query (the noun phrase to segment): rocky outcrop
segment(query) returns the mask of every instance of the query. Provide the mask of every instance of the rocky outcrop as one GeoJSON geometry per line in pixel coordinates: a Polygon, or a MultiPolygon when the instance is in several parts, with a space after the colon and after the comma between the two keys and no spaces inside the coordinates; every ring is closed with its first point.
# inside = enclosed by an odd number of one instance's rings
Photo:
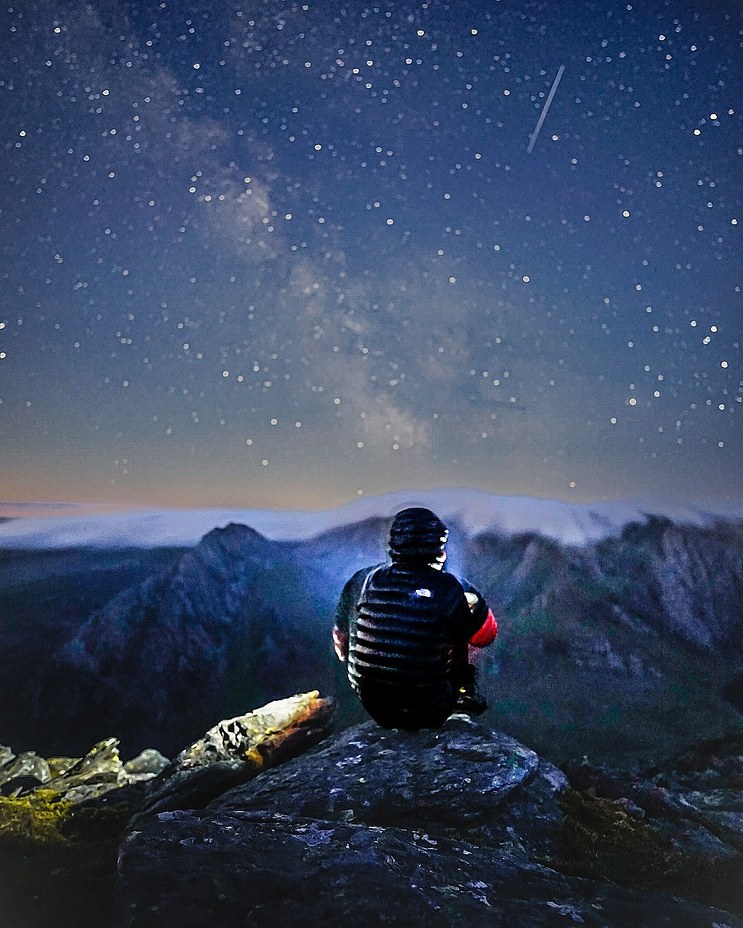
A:
{"type": "Polygon", "coordinates": [[[211,806],[223,810],[292,812],[313,818],[360,822],[368,826],[390,826],[424,831],[435,822],[438,833],[460,834],[464,830],[493,845],[533,850],[544,842],[560,818],[559,797],[568,784],[562,772],[521,743],[465,716],[452,717],[443,730],[424,730],[415,734],[387,731],[370,722],[341,733],[305,764],[290,764],[244,788],[234,789],[211,806]]]}
{"type": "Polygon", "coordinates": [[[100,742],[83,758],[49,757],[0,747],[0,859],[13,891],[8,902],[12,924],[46,923],[58,908],[75,912],[76,926],[108,924],[106,890],[117,857],[115,928],[241,926],[259,921],[281,928],[318,924],[347,928],[349,918],[374,926],[458,928],[462,925],[549,928],[570,924],[601,928],[743,928],[740,874],[743,863],[743,740],[738,736],[707,742],[661,766],[632,773],[585,761],[560,769],[523,743],[467,716],[453,715],[441,729],[409,733],[383,730],[371,722],[349,728],[318,744],[330,731],[331,703],[311,691],[220,722],[170,762],[151,749],[122,764],[115,738],[100,742]],[[37,895],[38,868],[48,874],[46,893],[37,895]]]}
{"type": "MultiPolygon", "coordinates": [[[[146,749],[126,763],[121,761],[118,739],[110,738],[100,742],[81,758],[54,757],[45,759],[34,752],[13,753],[11,748],[0,744],[0,795],[9,799],[42,799],[45,804],[65,803],[69,818],[74,817],[74,807],[83,805],[90,811],[101,798],[110,803],[121,799],[132,811],[143,815],[172,808],[199,807],[236,785],[252,779],[259,773],[307,750],[329,734],[333,711],[332,700],[321,698],[316,690],[279,700],[241,716],[221,721],[171,761],[154,748],[146,749]]],[[[6,822],[0,812],[0,836],[6,822]]],[[[2,808],[6,814],[12,810],[12,804],[8,803],[2,808]]]]}
{"type": "Polygon", "coordinates": [[[54,757],[45,759],[34,752],[23,752],[16,756],[9,747],[0,746],[0,760],[5,760],[0,766],[0,795],[12,798],[32,794],[38,789],[43,788],[45,799],[76,804],[103,796],[108,792],[155,778],[168,765],[168,760],[155,749],[147,749],[125,763],[120,759],[118,739],[110,738],[96,744],[81,758],[54,757]]]}
{"type": "Polygon", "coordinates": [[[242,716],[220,722],[192,745],[180,753],[151,786],[146,799],[136,816],[137,821],[149,815],[173,809],[202,807],[231,788],[251,780],[260,773],[307,750],[329,734],[333,708],[331,700],[321,698],[317,690],[276,701],[242,716]]]}
{"type": "Polygon", "coordinates": [[[43,758],[31,751],[15,755],[10,748],[0,745],[0,924],[9,928],[52,924],[88,928],[110,928],[110,895],[119,841],[133,813],[146,820],[166,808],[199,808],[231,788],[311,747],[330,732],[332,702],[312,692],[283,699],[241,716],[220,722],[170,762],[153,748],[122,764],[116,739],[103,740],[82,758],[43,758]]]}
{"type": "Polygon", "coordinates": [[[570,782],[577,789],[593,797],[612,801],[641,819],[659,834],[670,836],[676,848],[683,853],[703,856],[710,864],[739,865],[743,851],[743,735],[731,736],[727,738],[702,742],[693,749],[666,763],[662,769],[657,767],[641,773],[628,773],[614,770],[602,764],[592,764],[587,761],[568,767],[570,782]]]}
{"type": "Polygon", "coordinates": [[[410,733],[382,730],[371,721],[349,729],[310,752],[225,793],[204,809],[174,809],[141,817],[126,836],[120,851],[115,910],[115,928],[148,928],[172,923],[187,928],[217,923],[228,927],[260,922],[281,928],[312,924],[346,927],[351,919],[371,926],[512,926],[542,928],[572,924],[600,928],[714,928],[741,928],[743,921],[730,912],[736,901],[725,880],[741,865],[741,853],[717,835],[727,849],[709,868],[705,851],[679,842],[690,820],[639,805],[638,796],[599,797],[592,785],[579,793],[564,774],[525,745],[465,716],[452,716],[442,729],[410,733]]]}

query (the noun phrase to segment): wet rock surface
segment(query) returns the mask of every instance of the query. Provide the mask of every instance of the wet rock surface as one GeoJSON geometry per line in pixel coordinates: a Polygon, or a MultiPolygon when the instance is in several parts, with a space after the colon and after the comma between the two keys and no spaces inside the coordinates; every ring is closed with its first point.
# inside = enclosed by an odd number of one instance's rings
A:
{"type": "Polygon", "coordinates": [[[340,925],[357,916],[366,925],[419,926],[554,926],[742,928],[734,891],[724,885],[741,863],[740,853],[717,832],[672,805],[642,806],[640,792],[603,798],[590,783],[579,792],[560,771],[523,744],[465,716],[453,716],[442,729],[414,734],[383,730],[371,722],[346,730],[312,751],[227,792],[203,810],[172,810],[141,817],[127,834],[120,850],[115,909],[116,928],[146,928],[162,924],[235,926],[263,922],[273,926],[340,925]],[[712,869],[707,836],[721,845],[712,869]],[[694,870],[707,874],[691,881],[694,870]]]}

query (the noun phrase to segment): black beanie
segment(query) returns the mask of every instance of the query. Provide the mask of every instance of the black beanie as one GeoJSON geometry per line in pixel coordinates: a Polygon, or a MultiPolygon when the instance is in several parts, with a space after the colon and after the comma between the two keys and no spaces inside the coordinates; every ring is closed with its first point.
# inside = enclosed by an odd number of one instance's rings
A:
{"type": "Polygon", "coordinates": [[[390,530],[389,543],[390,555],[393,561],[411,561],[429,563],[435,560],[442,550],[448,537],[448,531],[445,525],[431,510],[415,507],[402,510],[395,516],[390,530]]]}

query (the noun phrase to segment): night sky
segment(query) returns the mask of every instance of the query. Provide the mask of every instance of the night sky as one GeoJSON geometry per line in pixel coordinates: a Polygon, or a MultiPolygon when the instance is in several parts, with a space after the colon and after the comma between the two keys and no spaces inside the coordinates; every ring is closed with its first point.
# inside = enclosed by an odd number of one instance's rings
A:
{"type": "Polygon", "coordinates": [[[396,489],[455,486],[580,501],[626,496],[673,497],[701,502],[741,497],[741,35],[739,4],[724,0],[416,2],[149,1],[6,2],[0,15],[0,499],[156,505],[325,507],[396,489]]]}

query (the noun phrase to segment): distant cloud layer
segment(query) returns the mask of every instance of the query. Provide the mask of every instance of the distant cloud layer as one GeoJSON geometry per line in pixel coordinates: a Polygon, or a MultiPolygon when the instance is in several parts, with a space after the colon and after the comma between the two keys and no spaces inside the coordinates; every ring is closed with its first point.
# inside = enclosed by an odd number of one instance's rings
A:
{"type": "MultiPolygon", "coordinates": [[[[633,500],[619,500],[588,505],[570,504],[552,500],[500,497],[472,490],[440,489],[427,492],[400,492],[373,499],[359,500],[338,509],[313,512],[256,510],[165,510],[92,514],[81,507],[61,507],[71,510],[62,516],[51,517],[40,511],[25,514],[21,505],[15,510],[18,518],[0,525],[0,549],[29,549],[66,548],[90,545],[100,547],[194,546],[207,532],[232,522],[244,524],[269,538],[281,540],[311,538],[331,529],[371,518],[391,519],[395,512],[412,504],[432,508],[451,525],[456,525],[471,535],[488,531],[509,534],[535,532],[568,544],[580,545],[596,541],[615,533],[631,522],[645,522],[650,515],[664,516],[682,523],[711,526],[717,520],[743,520],[743,504],[720,509],[692,507],[682,503],[633,500]]],[[[2,506],[0,513],[13,515],[13,507],[2,506]]]]}

